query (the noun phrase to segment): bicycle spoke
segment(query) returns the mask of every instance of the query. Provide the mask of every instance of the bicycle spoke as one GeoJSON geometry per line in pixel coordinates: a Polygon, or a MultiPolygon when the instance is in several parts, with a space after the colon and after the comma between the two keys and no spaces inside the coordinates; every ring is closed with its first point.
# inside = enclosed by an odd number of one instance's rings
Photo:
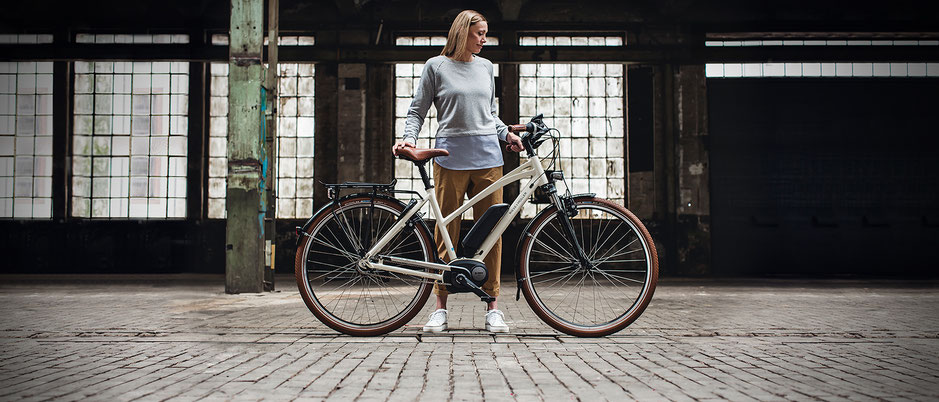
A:
{"type": "Polygon", "coordinates": [[[569,260],[570,261],[574,261],[577,259],[572,256],[571,254],[563,255],[558,251],[538,239],[535,239],[536,242],[543,247],[551,252],[550,254],[552,254],[560,258],[569,260]]]}
{"type": "MultiPolygon", "coordinates": [[[[609,240],[614,240],[614,242],[618,240],[617,236],[611,235],[606,236],[602,243],[597,246],[588,257],[589,259],[593,260],[596,255],[599,251],[604,249],[604,247],[609,240]]],[[[619,221],[616,228],[615,227],[613,233],[615,233],[615,229],[618,229],[624,223],[621,221],[619,221]]]]}
{"type": "MultiPolygon", "coordinates": [[[[429,284],[425,279],[381,270],[370,270],[360,271],[356,266],[361,258],[358,250],[373,246],[395,226],[398,209],[391,209],[381,202],[360,204],[353,201],[332,210],[310,233],[305,249],[306,257],[302,260],[310,297],[319,301],[319,306],[338,322],[357,327],[368,327],[382,325],[408,312],[416,312],[418,297],[429,284]]],[[[420,227],[404,227],[393,235],[384,249],[389,254],[424,261],[429,259],[429,236],[421,235],[420,227]]]]}
{"type": "Polygon", "coordinates": [[[636,311],[633,306],[640,301],[649,280],[650,263],[646,248],[647,244],[631,221],[615,208],[598,203],[578,204],[578,209],[584,218],[571,220],[575,238],[591,263],[589,267],[581,267],[579,258],[574,257],[573,241],[562,225],[562,217],[553,215],[541,221],[531,234],[532,238],[526,243],[524,272],[528,280],[524,284],[539,303],[532,306],[546,312],[556,328],[597,328],[613,325],[626,326],[627,313],[636,311]]]}
{"type": "Polygon", "coordinates": [[[568,265],[566,266],[555,270],[544,272],[540,272],[537,274],[530,274],[529,276],[529,280],[530,280],[539,276],[541,276],[549,274],[559,272],[572,266],[574,265],[568,265]]]}
{"type": "Polygon", "coordinates": [[[598,263],[602,263],[605,259],[607,259],[611,258],[616,255],[622,250],[630,246],[634,243],[640,239],[637,238],[632,241],[626,245],[615,251],[611,253],[609,253],[598,259],[598,263]]]}

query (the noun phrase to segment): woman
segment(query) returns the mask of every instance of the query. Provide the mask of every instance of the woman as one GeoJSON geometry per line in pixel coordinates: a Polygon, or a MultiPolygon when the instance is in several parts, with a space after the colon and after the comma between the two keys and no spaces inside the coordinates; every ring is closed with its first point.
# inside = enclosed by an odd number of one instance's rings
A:
{"type": "MultiPolygon", "coordinates": [[[[437,107],[439,125],[435,147],[449,150],[450,156],[436,158],[433,167],[434,190],[444,216],[449,215],[461,205],[466,193],[471,198],[502,177],[503,160],[499,140],[507,142],[511,151],[520,152],[523,148],[520,138],[509,132],[496,113],[493,63],[476,55],[482,50],[488,30],[488,22],[479,12],[464,9],[453,21],[445,46],[440,55],[429,59],[426,63],[407,116],[404,139],[394,145],[394,152],[403,147],[414,147],[428,109],[432,103],[437,107]]],[[[499,295],[501,264],[501,238],[484,259],[490,276],[482,288],[493,298],[499,295]]],[[[440,332],[447,329],[447,291],[439,282],[433,287],[437,298],[437,309],[423,328],[424,332],[440,332]]],[[[487,304],[486,329],[492,332],[508,332],[503,313],[497,309],[496,300],[487,304]]],[[[492,205],[502,202],[502,190],[499,189],[473,206],[474,216],[478,218],[492,205]]],[[[447,225],[452,244],[457,244],[460,232],[460,219],[447,225]]],[[[440,231],[435,229],[438,253],[442,261],[449,261],[440,231]]]]}

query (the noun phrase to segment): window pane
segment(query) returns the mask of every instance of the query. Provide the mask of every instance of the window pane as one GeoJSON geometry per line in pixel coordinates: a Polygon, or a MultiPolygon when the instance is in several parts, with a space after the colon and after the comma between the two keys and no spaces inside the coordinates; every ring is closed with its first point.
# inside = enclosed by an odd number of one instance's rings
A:
{"type": "MultiPolygon", "coordinates": [[[[315,72],[315,64],[280,63],[278,67],[280,84],[279,102],[277,120],[277,140],[275,144],[278,154],[275,168],[277,173],[276,212],[277,218],[289,219],[304,218],[312,215],[313,181],[313,156],[315,72]]],[[[227,177],[228,65],[214,62],[211,66],[209,138],[209,164],[208,218],[221,219],[226,218],[225,199],[225,181],[227,177]]],[[[293,37],[285,41],[281,36],[279,46],[299,46],[312,45],[313,37],[293,37]]]]}
{"type": "MultiPolygon", "coordinates": [[[[395,141],[403,138],[407,112],[413,97],[413,89],[418,85],[423,69],[423,64],[407,63],[398,63],[395,69],[396,76],[395,83],[395,141]]],[[[396,181],[396,189],[403,190],[423,190],[423,185],[418,172],[413,163],[401,160],[396,160],[394,167],[396,181]]],[[[438,125],[436,108],[432,105],[429,110],[418,136],[417,147],[428,148],[433,145],[438,125]]],[[[447,37],[439,36],[434,37],[398,37],[396,44],[400,46],[409,46],[444,45],[447,37]]],[[[533,79],[523,84],[531,90],[535,91],[535,81],[533,79]]],[[[473,219],[472,209],[463,214],[463,219],[473,219]]],[[[488,38],[487,45],[497,45],[499,41],[495,38],[488,38]]],[[[421,212],[427,216],[430,210],[429,205],[425,205],[421,212]]],[[[432,176],[432,164],[426,165],[427,173],[432,176]]],[[[498,76],[499,65],[494,64],[494,75],[498,76]]],[[[498,95],[496,101],[497,105],[499,101],[498,95]]]]}
{"type": "MultiPolygon", "coordinates": [[[[51,127],[52,109],[52,62],[1,62],[0,67],[0,217],[22,219],[51,218],[52,170],[52,131],[51,127]]],[[[19,40],[10,43],[37,43],[37,36],[33,35],[24,42],[23,37],[28,35],[10,35],[10,38],[19,40]]]]}
{"type": "MultiPolygon", "coordinates": [[[[624,165],[623,68],[618,64],[554,64],[550,65],[522,64],[520,68],[520,84],[519,93],[521,121],[526,121],[538,114],[544,114],[546,124],[559,130],[559,144],[557,164],[550,169],[563,170],[567,185],[572,193],[590,192],[622,204],[626,201],[623,189],[625,185],[624,165]],[[528,83],[537,80],[535,86],[528,83]]],[[[522,217],[531,218],[544,207],[537,206],[523,209],[522,217]]],[[[542,146],[540,154],[543,158],[550,153],[551,141],[542,146]]],[[[562,192],[569,190],[560,182],[557,189],[562,192]]],[[[597,46],[605,46],[607,42],[595,41],[597,46]]],[[[572,37],[571,42],[585,40],[572,37]]]]}
{"type": "MultiPolygon", "coordinates": [[[[92,157],[73,158],[73,181],[72,216],[89,218],[184,218],[186,214],[186,138],[189,127],[184,124],[174,129],[175,137],[170,137],[171,112],[184,118],[187,113],[188,85],[173,88],[170,83],[176,81],[188,81],[188,63],[150,62],[96,62],[80,67],[76,62],[75,131],[73,153],[92,157]],[[184,67],[172,69],[175,64],[184,67]],[[83,95],[80,89],[89,91],[83,95]]],[[[140,43],[171,43],[174,39],[169,34],[157,42],[149,35],[135,35],[132,40],[140,43]]],[[[93,42],[110,41],[110,37],[98,35],[93,42]]],[[[114,37],[115,41],[128,39],[114,37]]]]}

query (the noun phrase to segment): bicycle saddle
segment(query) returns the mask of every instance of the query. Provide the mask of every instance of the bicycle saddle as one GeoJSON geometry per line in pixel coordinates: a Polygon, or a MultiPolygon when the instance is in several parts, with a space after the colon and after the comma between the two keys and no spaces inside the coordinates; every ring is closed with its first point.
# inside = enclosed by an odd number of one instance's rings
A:
{"type": "Polygon", "coordinates": [[[415,162],[421,163],[438,156],[448,156],[449,152],[444,149],[433,149],[411,148],[399,148],[397,151],[397,156],[401,158],[415,162]]]}

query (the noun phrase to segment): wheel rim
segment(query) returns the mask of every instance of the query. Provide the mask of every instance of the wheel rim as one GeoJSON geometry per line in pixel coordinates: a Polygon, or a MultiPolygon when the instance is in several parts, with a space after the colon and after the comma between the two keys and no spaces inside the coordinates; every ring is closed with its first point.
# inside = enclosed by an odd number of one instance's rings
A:
{"type": "MultiPolygon", "coordinates": [[[[311,230],[303,251],[304,260],[301,273],[304,287],[315,307],[335,324],[354,329],[379,328],[393,323],[413,310],[428,285],[424,279],[385,271],[360,270],[356,267],[360,255],[392,227],[399,212],[383,204],[376,203],[373,210],[369,202],[354,202],[339,207],[328,217],[322,220],[311,230]]],[[[405,227],[380,254],[420,260],[427,260],[428,240],[419,233],[417,228],[405,227]]]]}
{"type": "Polygon", "coordinates": [[[526,286],[540,309],[552,319],[567,328],[578,331],[599,332],[625,325],[634,320],[644,306],[642,302],[651,290],[654,272],[654,257],[649,243],[638,226],[619,211],[601,204],[579,204],[578,214],[571,222],[578,240],[584,248],[590,264],[585,268],[573,254],[560,220],[553,214],[540,221],[532,232],[532,239],[527,243],[525,260],[527,277],[526,286]]]}

